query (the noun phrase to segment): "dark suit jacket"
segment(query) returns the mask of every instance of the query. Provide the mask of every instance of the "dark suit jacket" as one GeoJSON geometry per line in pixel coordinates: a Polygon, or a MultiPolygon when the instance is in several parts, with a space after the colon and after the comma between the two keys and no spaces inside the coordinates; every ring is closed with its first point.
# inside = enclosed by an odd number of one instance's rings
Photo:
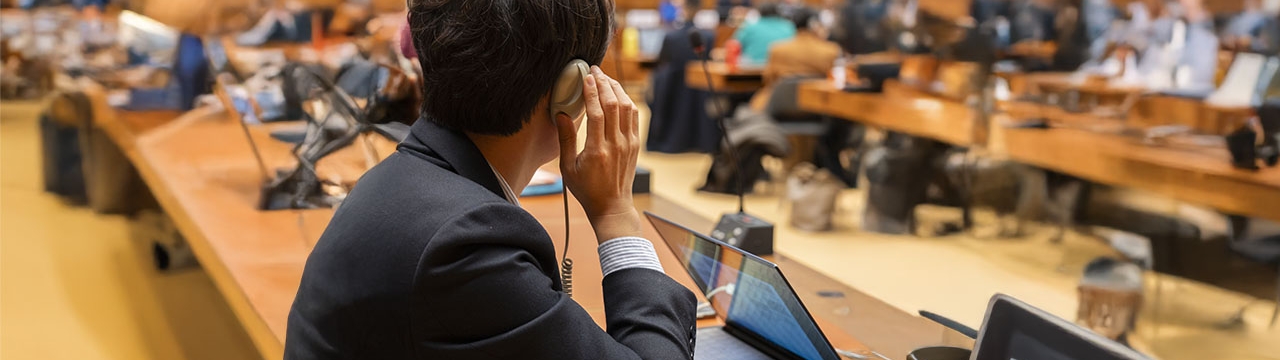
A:
{"type": "Polygon", "coordinates": [[[307,261],[301,284],[288,319],[285,359],[690,359],[692,354],[696,301],[691,292],[661,272],[643,269],[627,269],[610,274],[602,281],[608,332],[603,331],[579,305],[562,292],[556,253],[545,229],[528,212],[507,202],[493,173],[477,148],[463,134],[442,128],[425,119],[414,124],[411,136],[389,157],[362,178],[339,209],[307,261]]]}

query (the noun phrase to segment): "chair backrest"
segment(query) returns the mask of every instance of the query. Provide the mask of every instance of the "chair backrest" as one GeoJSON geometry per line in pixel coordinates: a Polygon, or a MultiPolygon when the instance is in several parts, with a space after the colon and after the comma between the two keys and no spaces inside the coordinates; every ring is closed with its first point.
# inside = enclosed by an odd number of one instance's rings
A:
{"type": "Polygon", "coordinates": [[[766,106],[765,112],[776,120],[814,116],[813,114],[803,111],[798,104],[798,87],[800,83],[813,79],[813,77],[795,76],[781,79],[773,85],[772,92],[766,106]]]}

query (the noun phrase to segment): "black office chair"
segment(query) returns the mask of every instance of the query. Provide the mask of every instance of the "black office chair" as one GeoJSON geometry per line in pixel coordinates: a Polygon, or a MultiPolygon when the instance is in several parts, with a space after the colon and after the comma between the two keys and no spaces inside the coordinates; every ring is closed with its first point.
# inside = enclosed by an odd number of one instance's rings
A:
{"type": "Polygon", "coordinates": [[[806,77],[790,77],[781,80],[773,86],[773,91],[765,108],[765,112],[774,119],[788,136],[819,136],[825,133],[829,126],[821,115],[810,113],[802,110],[798,103],[798,85],[813,78],[806,77]]]}
{"type": "MultiPolygon", "coordinates": [[[[787,136],[791,141],[798,157],[792,156],[791,159],[797,159],[803,161],[811,161],[819,138],[827,133],[831,127],[828,121],[820,115],[803,111],[798,104],[798,88],[799,84],[811,79],[807,77],[790,77],[779,80],[773,87],[773,91],[765,108],[765,113],[776,122],[783,135],[787,136]]],[[[794,164],[786,164],[784,171],[789,171],[789,166],[794,164]]]]}

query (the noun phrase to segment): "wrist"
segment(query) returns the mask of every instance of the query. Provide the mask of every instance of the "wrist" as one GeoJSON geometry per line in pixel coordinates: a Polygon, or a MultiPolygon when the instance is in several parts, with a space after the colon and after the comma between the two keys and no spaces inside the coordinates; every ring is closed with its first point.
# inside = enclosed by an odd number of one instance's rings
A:
{"type": "Polygon", "coordinates": [[[623,209],[619,209],[615,211],[587,216],[590,222],[596,235],[598,243],[602,243],[614,239],[625,237],[643,237],[643,231],[639,214],[633,207],[623,209]]]}

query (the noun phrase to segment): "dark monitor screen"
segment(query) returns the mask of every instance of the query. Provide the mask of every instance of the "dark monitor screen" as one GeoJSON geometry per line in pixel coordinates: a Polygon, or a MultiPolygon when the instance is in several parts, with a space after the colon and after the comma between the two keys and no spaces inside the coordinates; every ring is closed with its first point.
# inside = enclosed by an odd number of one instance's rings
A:
{"type": "Polygon", "coordinates": [[[797,359],[814,360],[835,360],[839,358],[777,266],[770,262],[651,214],[647,214],[648,218],[691,276],[726,325],[746,333],[797,359]]]}
{"type": "Polygon", "coordinates": [[[997,294],[990,302],[973,355],[973,360],[1143,360],[1147,357],[1114,341],[1003,294],[997,294]]]}

